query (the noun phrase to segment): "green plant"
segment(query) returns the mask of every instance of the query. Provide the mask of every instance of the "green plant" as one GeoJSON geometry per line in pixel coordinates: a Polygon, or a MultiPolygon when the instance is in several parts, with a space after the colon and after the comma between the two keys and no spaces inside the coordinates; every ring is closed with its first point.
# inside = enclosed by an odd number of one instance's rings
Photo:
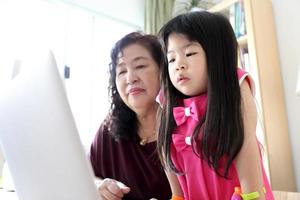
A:
{"type": "Polygon", "coordinates": [[[175,0],[174,5],[173,12],[173,16],[175,16],[189,12],[194,9],[197,8],[197,10],[205,10],[209,8],[209,7],[214,4],[211,1],[207,0],[175,0]]]}

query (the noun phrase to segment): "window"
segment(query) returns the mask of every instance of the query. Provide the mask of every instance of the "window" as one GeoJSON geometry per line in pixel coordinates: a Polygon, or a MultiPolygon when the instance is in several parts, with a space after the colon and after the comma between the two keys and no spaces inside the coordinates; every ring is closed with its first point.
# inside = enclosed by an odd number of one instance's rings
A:
{"type": "Polygon", "coordinates": [[[130,25],[75,6],[59,1],[47,1],[43,0],[35,1],[24,1],[6,0],[0,2],[0,28],[1,26],[0,41],[1,45],[0,50],[1,55],[0,62],[0,81],[10,80],[14,61],[28,56],[34,57],[38,56],[42,49],[52,49],[55,55],[59,69],[62,74],[65,66],[70,67],[70,78],[65,80],[65,82],[70,103],[80,136],[84,145],[89,146],[100,124],[104,118],[109,108],[108,95],[107,89],[108,85],[108,67],[110,59],[110,51],[116,41],[126,34],[138,28],[130,25]]]}

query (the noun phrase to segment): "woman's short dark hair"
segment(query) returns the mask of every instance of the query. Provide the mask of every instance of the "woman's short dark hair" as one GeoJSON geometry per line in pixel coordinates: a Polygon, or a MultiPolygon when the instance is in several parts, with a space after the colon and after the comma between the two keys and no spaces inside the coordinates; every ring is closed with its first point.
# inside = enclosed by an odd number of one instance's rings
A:
{"type": "MultiPolygon", "coordinates": [[[[198,124],[194,131],[193,138],[198,138],[199,130],[203,129],[203,134],[200,142],[196,143],[194,149],[200,157],[208,161],[209,164],[217,173],[220,166],[220,161],[223,156],[227,157],[225,165],[225,173],[221,173],[226,176],[229,168],[237,154],[241,148],[243,141],[243,123],[241,113],[241,100],[239,84],[237,76],[237,43],[234,32],[227,18],[218,13],[211,13],[203,11],[204,12],[193,12],[177,16],[164,25],[158,34],[165,53],[168,46],[168,39],[171,33],[183,34],[191,41],[195,41],[201,44],[206,56],[208,80],[207,97],[208,101],[206,113],[204,117],[198,124]]],[[[176,127],[172,113],[172,108],[178,104],[178,98],[182,98],[185,96],[177,90],[172,84],[168,74],[168,68],[161,68],[161,74],[162,88],[166,97],[166,105],[162,111],[159,137],[158,142],[158,150],[161,158],[166,158],[166,165],[175,171],[177,171],[170,157],[170,150],[171,136],[175,127],[176,127]]]]}
{"type": "Polygon", "coordinates": [[[117,42],[114,46],[111,51],[111,62],[109,66],[109,86],[108,88],[110,100],[110,111],[108,116],[106,119],[107,126],[110,132],[116,140],[121,139],[128,139],[137,138],[137,130],[138,126],[137,119],[135,112],[130,109],[122,100],[117,89],[116,82],[116,69],[118,62],[119,56],[126,47],[132,44],[137,44],[142,46],[148,50],[153,59],[161,69],[165,62],[162,49],[157,37],[153,35],[148,34],[144,34],[140,32],[133,32],[126,35],[117,42]]]}

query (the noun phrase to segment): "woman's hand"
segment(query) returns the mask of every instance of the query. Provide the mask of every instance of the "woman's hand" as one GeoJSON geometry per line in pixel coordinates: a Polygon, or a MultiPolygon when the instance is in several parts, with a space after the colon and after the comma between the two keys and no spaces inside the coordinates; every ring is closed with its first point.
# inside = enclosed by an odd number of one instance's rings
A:
{"type": "Polygon", "coordinates": [[[129,192],[130,190],[130,188],[124,184],[113,179],[107,178],[103,179],[104,180],[99,179],[95,180],[95,183],[96,185],[101,198],[99,199],[106,200],[121,200],[125,194],[129,192]]]}

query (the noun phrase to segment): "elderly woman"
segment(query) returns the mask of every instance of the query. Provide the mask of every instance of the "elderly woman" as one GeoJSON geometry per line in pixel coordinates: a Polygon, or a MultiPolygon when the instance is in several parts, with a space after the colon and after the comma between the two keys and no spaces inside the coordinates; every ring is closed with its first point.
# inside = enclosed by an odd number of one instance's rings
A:
{"type": "Polygon", "coordinates": [[[95,175],[99,178],[97,185],[100,195],[104,199],[128,199],[135,200],[139,199],[146,200],[151,198],[162,199],[171,199],[171,190],[167,179],[156,153],[156,116],[158,105],[155,100],[160,88],[159,73],[159,68],[164,66],[164,59],[162,50],[156,36],[142,34],[137,32],[134,32],[127,35],[117,42],[111,52],[110,79],[110,85],[109,90],[111,98],[111,106],[110,111],[107,117],[101,125],[99,130],[96,135],[90,150],[90,158],[95,175]]]}

